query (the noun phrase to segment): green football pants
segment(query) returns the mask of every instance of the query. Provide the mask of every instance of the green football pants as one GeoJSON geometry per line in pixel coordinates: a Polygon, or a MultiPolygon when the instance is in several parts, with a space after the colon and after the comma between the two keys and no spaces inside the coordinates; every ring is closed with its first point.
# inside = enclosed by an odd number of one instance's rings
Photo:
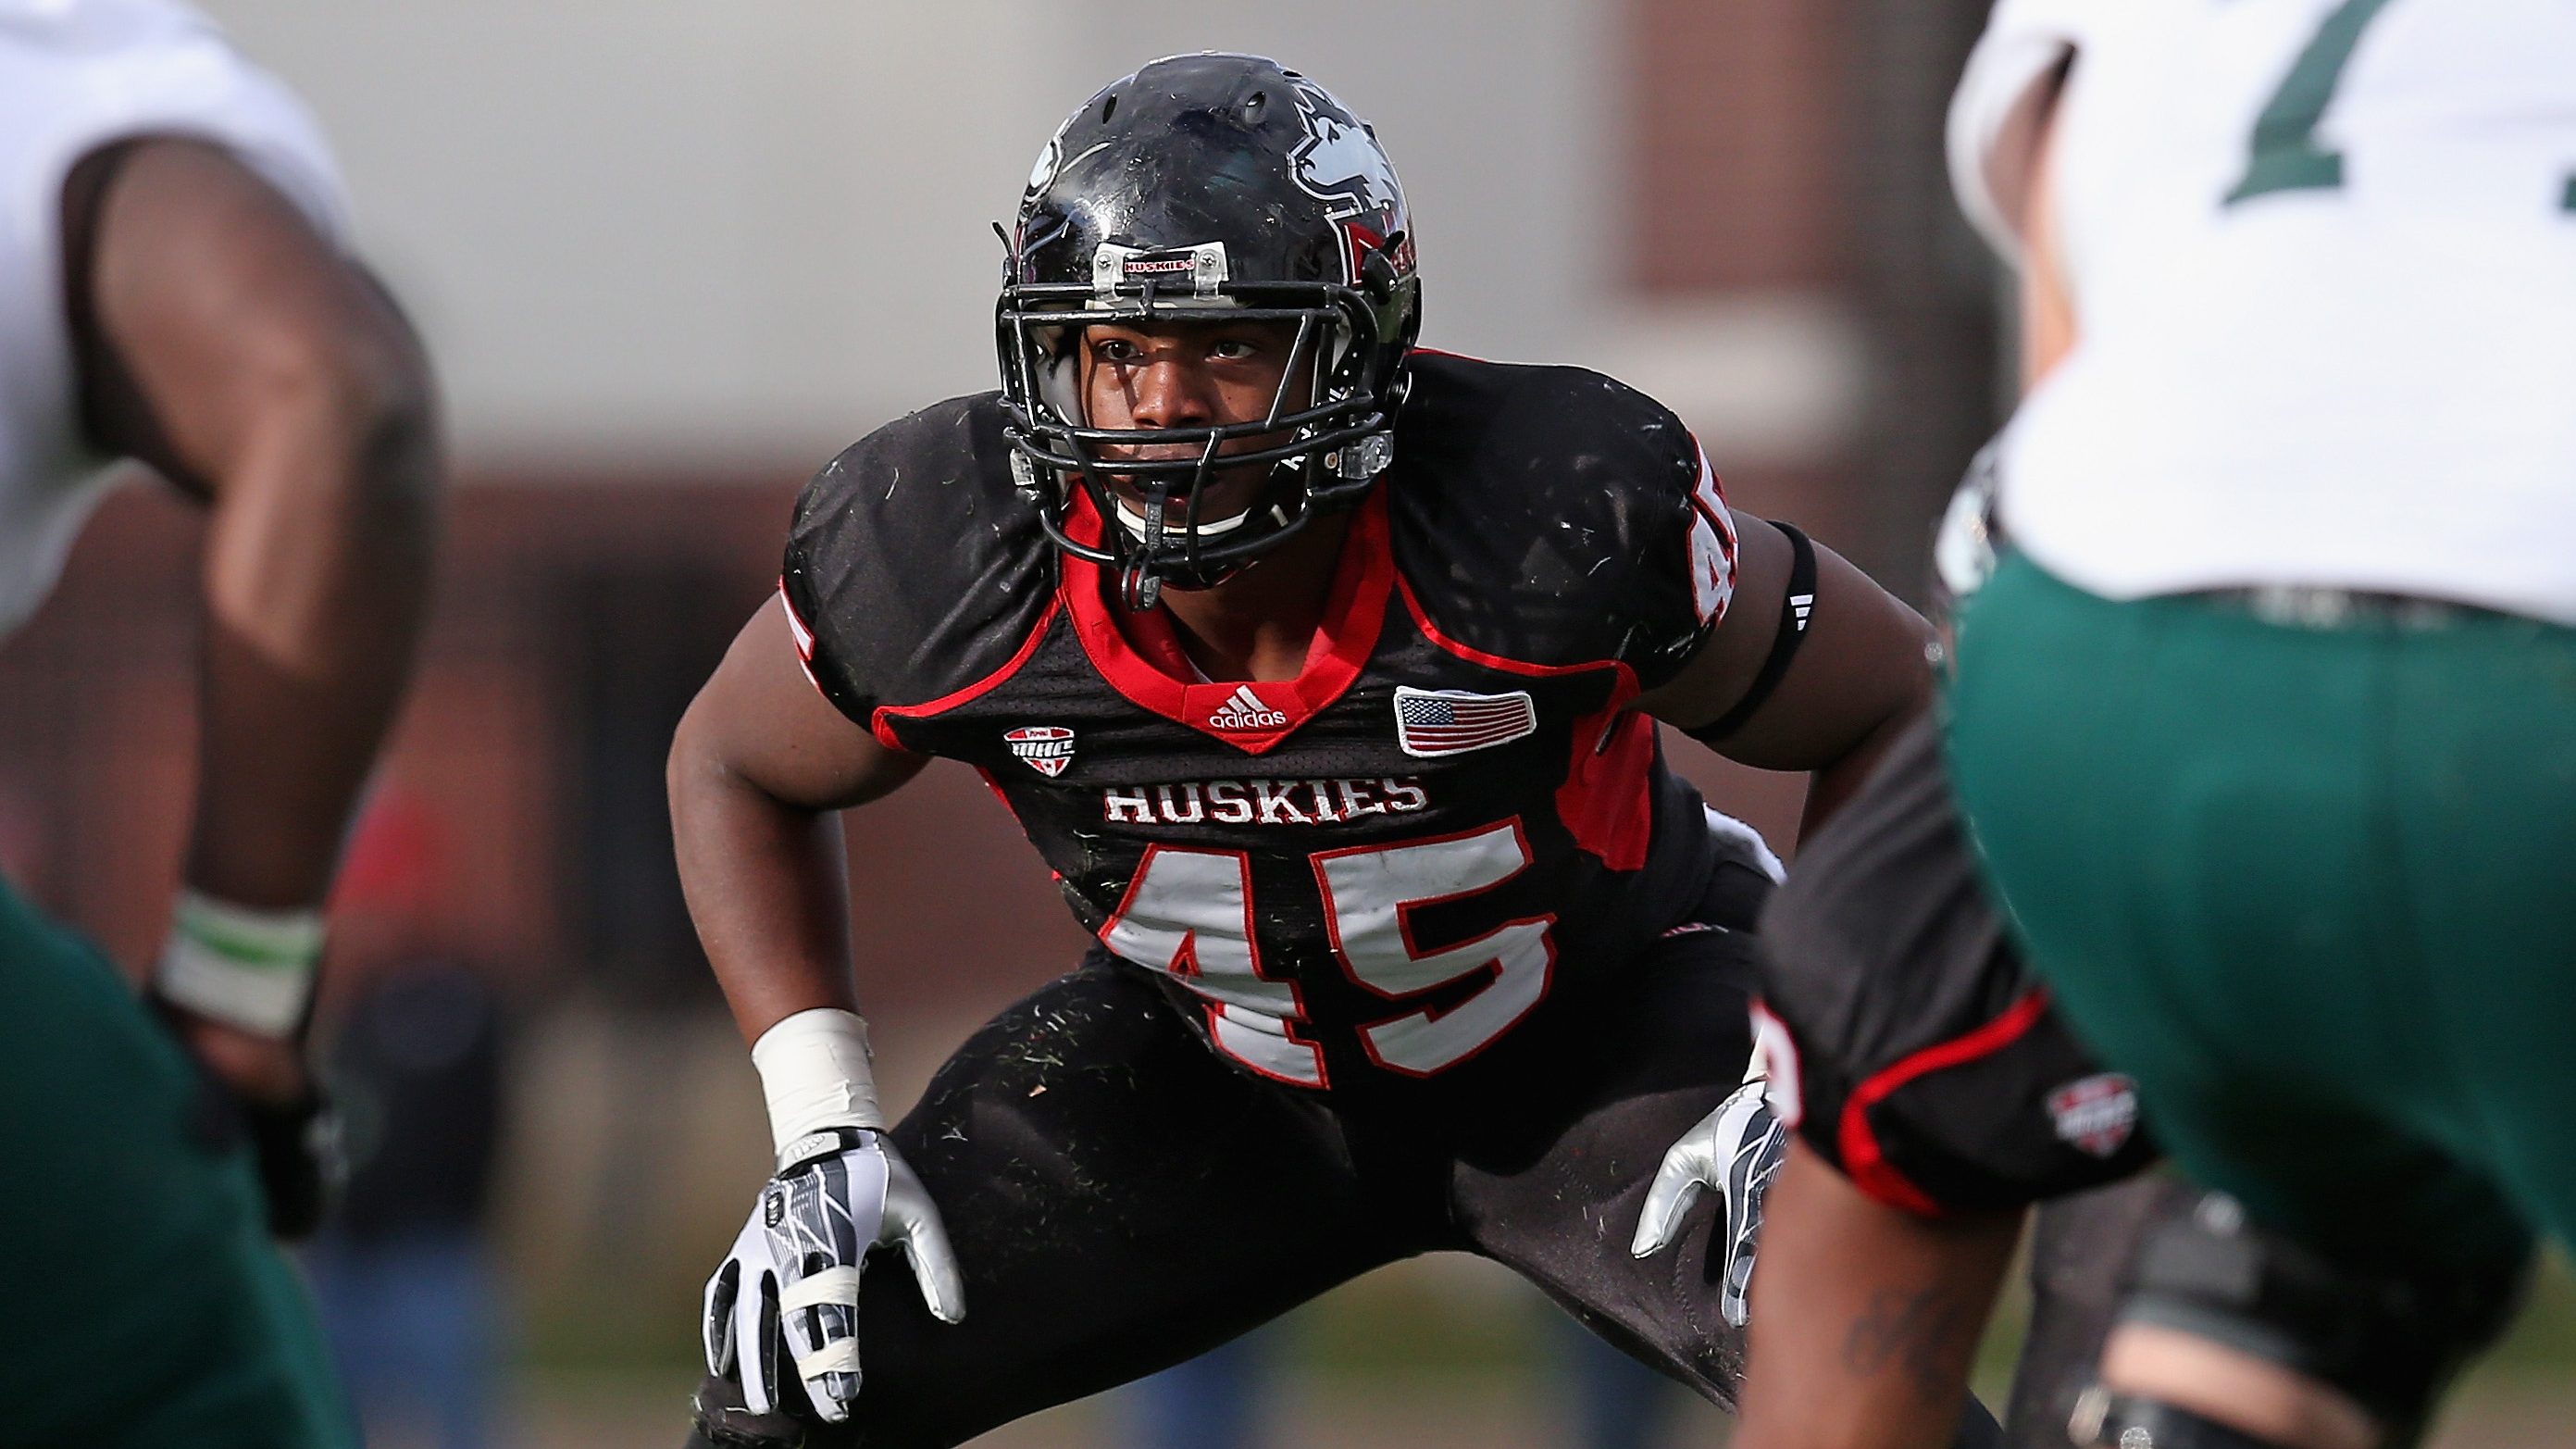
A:
{"type": "Polygon", "coordinates": [[[303,1286],[265,1229],[261,1191],[245,1147],[223,1144],[200,1074],[96,950],[0,886],[0,1121],[7,1123],[0,1196],[0,1447],[56,1449],[74,1445],[145,1449],[356,1449],[355,1421],[336,1386],[303,1286]]]}
{"type": "Polygon", "coordinates": [[[2256,1216],[2364,1263],[2495,1264],[2525,1251],[2529,1222],[2576,1243],[2576,631],[2498,614],[2429,608],[2353,612],[2329,627],[2265,621],[2241,602],[2199,595],[2116,603],[2079,591],[2015,556],[1963,613],[1949,713],[1953,780],[1999,892],[2063,1009],[2107,1060],[2136,1076],[2155,1132],[2194,1177],[2239,1197],[2256,1216]]]}

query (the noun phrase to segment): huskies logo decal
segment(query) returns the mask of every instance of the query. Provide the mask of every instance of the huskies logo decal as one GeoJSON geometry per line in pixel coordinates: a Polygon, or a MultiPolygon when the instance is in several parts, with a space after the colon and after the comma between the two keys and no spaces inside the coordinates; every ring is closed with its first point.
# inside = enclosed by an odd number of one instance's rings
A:
{"type": "Polygon", "coordinates": [[[1391,218],[1385,233],[1402,228],[1403,198],[1393,167],[1367,127],[1318,86],[1300,80],[1296,96],[1306,136],[1291,150],[1292,178],[1304,192],[1326,203],[1328,214],[1338,220],[1372,213],[1391,218]]]}
{"type": "Polygon", "coordinates": [[[2102,1073],[2067,1083],[2050,1093],[2045,1101],[2059,1139],[2094,1157],[2107,1159],[2115,1155],[2133,1134],[2138,1115],[2138,1099],[2133,1081],[2121,1073],[2102,1073]]]}
{"type": "Polygon", "coordinates": [[[1025,726],[1006,731],[1004,737],[1010,753],[1047,778],[1059,778],[1071,763],[1074,751],[1074,732],[1070,728],[1053,726],[1025,726]]]}

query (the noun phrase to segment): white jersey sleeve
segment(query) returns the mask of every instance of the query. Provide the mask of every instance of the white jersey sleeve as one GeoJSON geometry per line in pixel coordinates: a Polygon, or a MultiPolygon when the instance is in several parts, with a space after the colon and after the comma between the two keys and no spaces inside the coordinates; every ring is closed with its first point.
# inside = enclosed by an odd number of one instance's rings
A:
{"type": "Polygon", "coordinates": [[[122,139],[148,135],[182,135],[222,145],[278,188],[330,238],[346,237],[345,195],[330,153],[309,113],[283,85],[239,56],[206,17],[176,0],[0,0],[0,636],[15,628],[49,591],[72,539],[102,491],[103,459],[90,455],[80,439],[60,248],[61,193],[65,180],[81,158],[122,139]]]}
{"type": "Polygon", "coordinates": [[[2006,260],[2019,261],[2019,237],[1998,191],[2001,178],[2028,158],[1997,155],[2008,120],[2032,87],[2080,48],[2089,18],[2106,0],[1999,0],[1968,62],[1947,114],[1947,160],[1954,190],[1968,219],[2006,260]]]}

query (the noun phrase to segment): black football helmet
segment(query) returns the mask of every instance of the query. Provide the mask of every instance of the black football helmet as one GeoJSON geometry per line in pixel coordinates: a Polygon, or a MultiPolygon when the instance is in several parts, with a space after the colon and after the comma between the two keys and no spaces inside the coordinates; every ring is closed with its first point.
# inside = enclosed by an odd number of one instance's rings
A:
{"type": "Polygon", "coordinates": [[[1119,572],[1128,604],[1148,608],[1161,584],[1205,588],[1285,540],[1322,512],[1357,501],[1392,461],[1392,429],[1420,316],[1414,245],[1400,183],[1371,129],[1312,80],[1257,56],[1205,53],[1160,59],[1103,89],[1066,119],[1040,155],[1018,209],[996,315],[999,361],[1014,475],[1060,547],[1119,572]],[[1076,355],[1083,326],[1249,320],[1297,324],[1288,369],[1267,417],[1239,424],[1142,430],[1093,429],[1084,414],[1076,355]],[[1271,481],[1248,512],[1227,520],[1202,517],[1202,495],[1218,470],[1269,464],[1271,481]],[[1186,444],[1195,456],[1114,461],[1110,469],[1143,497],[1124,507],[1107,486],[1097,448],[1186,444]],[[1103,522],[1097,545],[1076,541],[1066,528],[1073,488],[1085,489],[1103,522]],[[1220,458],[1224,445],[1244,437],[1278,440],[1220,458]],[[1312,384],[1304,406],[1288,406],[1298,381],[1312,384]]]}

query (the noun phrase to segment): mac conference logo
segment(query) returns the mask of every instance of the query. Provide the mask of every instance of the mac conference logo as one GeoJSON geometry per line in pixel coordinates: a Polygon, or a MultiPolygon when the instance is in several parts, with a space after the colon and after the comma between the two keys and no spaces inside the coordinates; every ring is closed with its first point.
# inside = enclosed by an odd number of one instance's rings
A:
{"type": "Polygon", "coordinates": [[[1047,778],[1060,777],[1072,762],[1075,746],[1074,731],[1068,727],[1046,726],[1025,726],[1006,731],[1004,737],[1011,754],[1047,778]]]}

